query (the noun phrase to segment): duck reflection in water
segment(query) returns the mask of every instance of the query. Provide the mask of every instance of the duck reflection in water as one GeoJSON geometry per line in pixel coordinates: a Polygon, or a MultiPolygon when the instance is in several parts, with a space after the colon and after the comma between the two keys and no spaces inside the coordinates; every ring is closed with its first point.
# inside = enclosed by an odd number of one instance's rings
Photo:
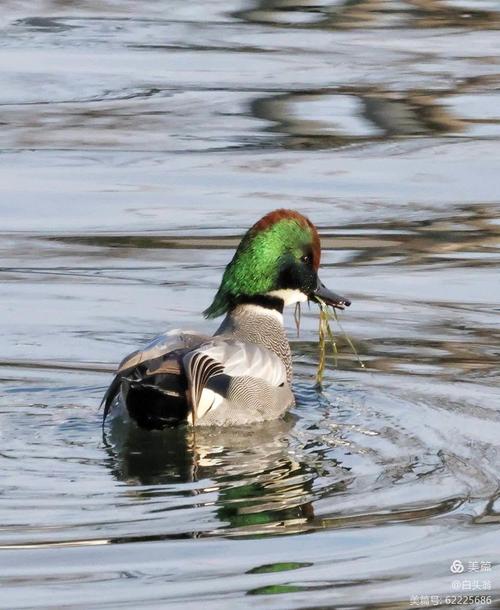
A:
{"type": "MultiPolygon", "coordinates": [[[[286,524],[287,533],[306,530],[314,518],[312,489],[317,473],[313,467],[292,457],[289,434],[294,425],[294,418],[290,415],[286,419],[248,427],[194,429],[190,427],[177,427],[153,432],[143,430],[117,417],[106,435],[106,446],[111,459],[111,469],[115,478],[131,486],[131,491],[136,498],[151,499],[151,489],[143,490],[141,486],[200,483],[186,490],[178,489],[178,493],[195,495],[210,492],[217,492],[216,514],[223,527],[231,529],[234,534],[272,533],[286,524]]],[[[195,532],[197,536],[211,532],[195,532]]]]}

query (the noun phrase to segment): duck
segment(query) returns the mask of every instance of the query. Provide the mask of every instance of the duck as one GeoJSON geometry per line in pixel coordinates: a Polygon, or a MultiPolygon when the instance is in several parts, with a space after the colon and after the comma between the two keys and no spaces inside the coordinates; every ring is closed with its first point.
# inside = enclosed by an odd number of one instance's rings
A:
{"type": "Polygon", "coordinates": [[[220,285],[210,305],[203,313],[208,320],[224,316],[214,335],[176,329],[161,334],[141,349],[134,351],[122,360],[103,398],[103,426],[109,414],[118,415],[149,431],[185,424],[191,426],[238,426],[265,422],[282,417],[295,403],[292,387],[292,353],[283,322],[283,308],[305,301],[320,302],[342,310],[352,302],[328,289],[319,279],[321,244],[317,228],[307,217],[295,210],[278,209],[268,213],[254,224],[243,236],[232,259],[225,268],[220,285]]]}

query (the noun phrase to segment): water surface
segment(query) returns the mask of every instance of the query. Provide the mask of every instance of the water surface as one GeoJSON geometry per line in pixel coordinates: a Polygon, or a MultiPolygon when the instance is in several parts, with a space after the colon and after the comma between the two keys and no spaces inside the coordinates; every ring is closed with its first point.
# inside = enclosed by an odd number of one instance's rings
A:
{"type": "Polygon", "coordinates": [[[491,595],[491,602],[474,598],[467,608],[500,607],[500,320],[500,189],[500,3],[493,1],[292,1],[202,2],[5,0],[0,19],[0,275],[2,298],[0,369],[1,476],[0,499],[1,608],[208,608],[331,609],[450,607],[446,595],[491,595]],[[265,212],[280,206],[296,208],[316,222],[323,238],[323,282],[354,300],[341,319],[367,366],[361,369],[339,333],[339,364],[329,361],[322,393],[315,388],[317,311],[304,309],[298,338],[291,313],[286,320],[294,355],[296,406],[285,420],[247,430],[173,430],[154,434],[115,424],[102,438],[97,407],[117,360],[138,345],[170,327],[216,328],[201,317],[243,231],[265,212]],[[464,573],[449,572],[455,559],[463,563],[464,573]]]}

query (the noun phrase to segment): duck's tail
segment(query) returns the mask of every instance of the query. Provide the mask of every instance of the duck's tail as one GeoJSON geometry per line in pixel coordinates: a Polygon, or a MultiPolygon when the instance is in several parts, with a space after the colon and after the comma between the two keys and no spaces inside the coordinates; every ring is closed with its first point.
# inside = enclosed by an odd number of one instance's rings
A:
{"type": "Polygon", "coordinates": [[[122,376],[119,374],[114,377],[114,378],[110,385],[106,391],[100,404],[100,408],[104,407],[102,423],[103,427],[107,417],[110,411],[113,404],[117,398],[119,394],[122,380],[122,376]]]}
{"type": "Polygon", "coordinates": [[[123,377],[121,391],[129,416],[136,422],[139,427],[147,429],[162,429],[168,426],[174,426],[186,420],[188,411],[188,404],[185,389],[180,387],[177,381],[166,374],[149,379],[135,380],[123,377]]]}

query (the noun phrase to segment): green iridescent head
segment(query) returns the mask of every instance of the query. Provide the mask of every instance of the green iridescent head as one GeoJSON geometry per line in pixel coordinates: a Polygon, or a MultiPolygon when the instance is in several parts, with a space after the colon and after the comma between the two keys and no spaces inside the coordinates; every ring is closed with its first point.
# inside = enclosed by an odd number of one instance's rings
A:
{"type": "Polygon", "coordinates": [[[240,243],[234,256],[226,268],[220,286],[212,304],[203,312],[207,318],[214,318],[226,313],[238,304],[255,298],[279,291],[289,290],[298,291],[307,299],[317,289],[319,281],[317,275],[321,253],[319,236],[315,227],[307,218],[293,210],[279,209],[266,215],[248,230],[240,243]]]}

